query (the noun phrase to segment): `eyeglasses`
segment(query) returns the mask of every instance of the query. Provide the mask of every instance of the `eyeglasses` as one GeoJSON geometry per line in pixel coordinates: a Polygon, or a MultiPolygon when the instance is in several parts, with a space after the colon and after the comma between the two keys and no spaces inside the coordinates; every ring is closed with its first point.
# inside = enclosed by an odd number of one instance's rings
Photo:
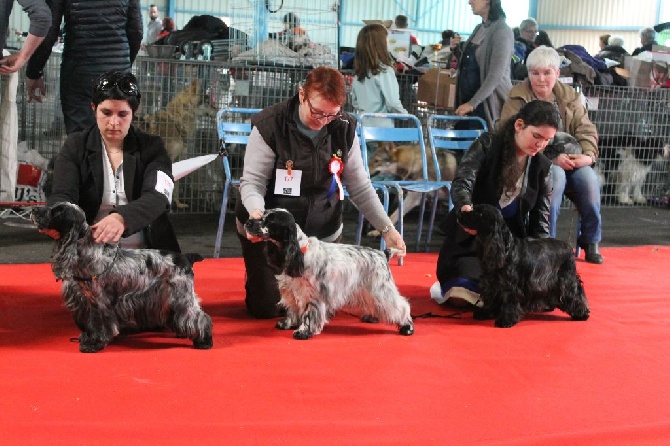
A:
{"type": "Polygon", "coordinates": [[[104,77],[99,80],[96,89],[99,91],[108,91],[116,86],[126,95],[138,97],[140,96],[140,91],[138,86],[132,79],[130,75],[122,75],[120,76],[116,76],[104,77]]]}
{"type": "Polygon", "coordinates": [[[337,119],[342,117],[342,112],[340,111],[334,114],[329,114],[317,109],[313,108],[313,107],[306,93],[303,93],[306,102],[309,108],[310,112],[315,119],[326,119],[331,120],[337,119]]]}

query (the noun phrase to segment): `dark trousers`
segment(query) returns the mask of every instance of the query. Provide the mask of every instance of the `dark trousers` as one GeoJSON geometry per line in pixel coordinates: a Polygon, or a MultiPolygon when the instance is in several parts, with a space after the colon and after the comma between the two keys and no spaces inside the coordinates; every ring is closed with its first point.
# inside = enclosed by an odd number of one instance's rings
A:
{"type": "Polygon", "coordinates": [[[245,302],[247,309],[252,316],[257,318],[264,319],[271,318],[279,316],[279,310],[278,305],[280,298],[279,290],[275,276],[276,272],[268,265],[264,251],[265,242],[252,243],[246,238],[237,233],[240,240],[246,273],[245,284],[246,295],[245,302]]]}
{"type": "Polygon", "coordinates": [[[96,123],[95,115],[91,106],[91,100],[94,83],[100,75],[96,74],[78,73],[75,67],[68,63],[63,63],[61,67],[60,86],[60,92],[61,104],[66,132],[68,135],[74,132],[86,129],[96,123]]]}

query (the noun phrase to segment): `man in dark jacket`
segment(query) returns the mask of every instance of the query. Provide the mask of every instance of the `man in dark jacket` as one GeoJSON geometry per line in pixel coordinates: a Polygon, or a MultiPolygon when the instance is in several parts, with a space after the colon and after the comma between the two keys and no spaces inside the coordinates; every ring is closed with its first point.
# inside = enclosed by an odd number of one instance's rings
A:
{"type": "Polygon", "coordinates": [[[61,104],[67,134],[86,129],[96,123],[90,105],[94,81],[103,73],[114,70],[121,71],[129,71],[141,45],[143,33],[139,0],[108,0],[104,2],[81,0],[51,0],[52,24],[49,33],[28,63],[26,73],[28,80],[27,85],[29,100],[41,101],[45,91],[43,71],[59,34],[61,22],[64,18],[64,33],[65,37],[60,76],[60,88],[61,104]]]}
{"type": "Polygon", "coordinates": [[[642,46],[637,48],[633,51],[632,55],[635,56],[645,51],[651,51],[653,46],[658,44],[656,40],[656,31],[652,28],[646,28],[640,31],[640,39],[642,46]]]}

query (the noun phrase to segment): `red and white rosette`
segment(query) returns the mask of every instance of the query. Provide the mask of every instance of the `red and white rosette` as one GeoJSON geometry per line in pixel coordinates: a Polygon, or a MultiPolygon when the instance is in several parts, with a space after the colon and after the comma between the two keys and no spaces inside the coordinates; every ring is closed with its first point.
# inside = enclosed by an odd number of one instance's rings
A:
{"type": "Polygon", "coordinates": [[[335,155],[334,154],[329,163],[329,171],[333,176],[333,181],[337,184],[339,197],[340,201],[344,199],[344,192],[340,176],[344,168],[343,160],[335,155]]]}

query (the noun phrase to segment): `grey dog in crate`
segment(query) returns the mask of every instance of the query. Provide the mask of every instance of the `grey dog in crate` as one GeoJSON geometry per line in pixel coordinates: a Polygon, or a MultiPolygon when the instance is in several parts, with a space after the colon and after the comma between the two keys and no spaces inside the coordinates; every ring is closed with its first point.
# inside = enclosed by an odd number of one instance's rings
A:
{"type": "Polygon", "coordinates": [[[37,228],[57,239],[52,260],[52,268],[57,280],[63,280],[62,291],[66,307],[70,310],[81,333],[79,337],[81,352],[92,353],[101,350],[118,334],[125,331],[151,331],[166,327],[176,332],[177,336],[191,339],[195,348],[208,349],[212,347],[212,319],[200,308],[199,299],[194,290],[192,262],[202,260],[201,256],[194,254],[167,253],[149,249],[125,249],[115,246],[95,242],[83,211],[79,206],[64,201],[48,207],[35,208],[30,215],[37,228]]]}
{"type": "Polygon", "coordinates": [[[305,340],[321,332],[324,326],[337,310],[345,306],[361,310],[365,320],[371,321],[378,320],[399,325],[399,334],[408,336],[415,333],[408,300],[399,294],[388,264],[388,257],[381,251],[366,247],[324,242],[304,234],[289,211],[277,208],[265,211],[262,219],[249,219],[244,226],[248,234],[266,242],[266,255],[269,264],[279,272],[276,276],[281,297],[280,305],[286,308],[286,318],[277,323],[277,329],[296,329],[293,334],[294,339],[305,340]]]}

